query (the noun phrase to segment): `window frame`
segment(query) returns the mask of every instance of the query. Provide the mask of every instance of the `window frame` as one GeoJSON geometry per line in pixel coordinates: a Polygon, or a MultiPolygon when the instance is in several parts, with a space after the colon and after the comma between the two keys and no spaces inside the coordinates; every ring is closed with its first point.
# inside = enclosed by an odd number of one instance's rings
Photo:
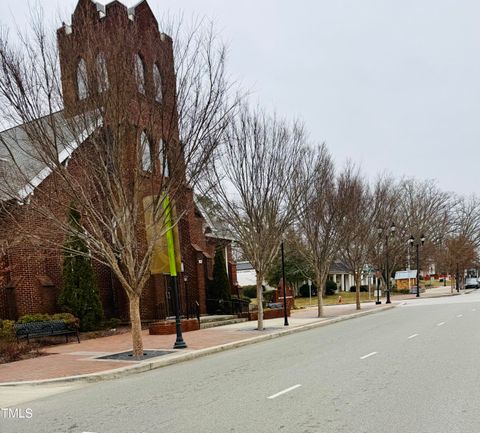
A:
{"type": "Polygon", "coordinates": [[[78,101],[82,101],[88,98],[89,94],[88,77],[88,71],[87,64],[84,58],[80,57],[77,63],[76,72],[76,86],[78,101]]]}
{"type": "Polygon", "coordinates": [[[161,103],[163,100],[163,87],[161,71],[157,61],[155,62],[152,67],[152,71],[154,86],[155,101],[161,103]]]}
{"type": "Polygon", "coordinates": [[[139,160],[142,171],[148,173],[152,173],[153,169],[152,147],[150,137],[144,129],[140,135],[140,145],[139,150],[140,148],[139,156],[140,156],[139,160]]]}
{"type": "Polygon", "coordinates": [[[109,88],[109,81],[107,61],[106,57],[104,52],[99,52],[96,57],[95,64],[96,62],[98,91],[100,93],[106,92],[109,88]]]}
{"type": "Polygon", "coordinates": [[[140,53],[135,53],[134,64],[135,78],[138,92],[144,95],[146,94],[145,68],[145,61],[140,53]]]}

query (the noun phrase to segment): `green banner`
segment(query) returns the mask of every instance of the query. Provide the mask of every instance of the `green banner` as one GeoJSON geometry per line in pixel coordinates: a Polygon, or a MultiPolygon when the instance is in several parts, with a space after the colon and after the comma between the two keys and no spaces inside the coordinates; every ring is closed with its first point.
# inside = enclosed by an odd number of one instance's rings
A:
{"type": "Polygon", "coordinates": [[[168,256],[169,260],[170,274],[172,277],[177,276],[176,264],[175,245],[173,231],[170,200],[167,195],[163,201],[163,206],[165,214],[165,222],[167,230],[166,234],[167,242],[168,256]]]}

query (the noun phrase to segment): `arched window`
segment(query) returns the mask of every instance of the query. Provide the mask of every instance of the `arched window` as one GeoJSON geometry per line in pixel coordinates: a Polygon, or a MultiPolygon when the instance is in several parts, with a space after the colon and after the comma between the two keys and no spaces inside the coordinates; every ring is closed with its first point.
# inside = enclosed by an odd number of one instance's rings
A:
{"type": "Polygon", "coordinates": [[[107,65],[105,56],[103,52],[102,52],[97,55],[96,61],[97,73],[98,88],[98,92],[101,93],[109,89],[109,85],[107,65]]]}
{"type": "Polygon", "coordinates": [[[152,172],[151,144],[147,135],[143,130],[140,137],[140,144],[141,166],[144,171],[152,172]]]}
{"type": "Polygon", "coordinates": [[[160,70],[156,62],[153,66],[153,75],[155,94],[155,99],[158,103],[162,101],[162,82],[161,77],[160,70]]]}
{"type": "Polygon", "coordinates": [[[85,60],[81,57],[77,66],[77,86],[78,96],[79,100],[84,100],[88,95],[88,83],[87,68],[85,60]]]}
{"type": "Polygon", "coordinates": [[[162,174],[163,173],[164,177],[168,177],[169,175],[169,168],[165,142],[162,138],[159,143],[159,161],[162,174]]]}
{"type": "Polygon", "coordinates": [[[135,58],[135,77],[137,84],[138,91],[143,94],[145,94],[145,70],[144,63],[140,55],[136,53],[135,58]]]}

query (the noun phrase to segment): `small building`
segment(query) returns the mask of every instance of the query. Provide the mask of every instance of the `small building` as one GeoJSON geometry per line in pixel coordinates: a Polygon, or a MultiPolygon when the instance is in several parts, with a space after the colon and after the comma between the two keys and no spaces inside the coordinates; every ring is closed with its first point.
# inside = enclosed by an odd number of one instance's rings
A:
{"type": "MultiPolygon", "coordinates": [[[[355,285],[355,280],[354,276],[346,264],[341,261],[337,261],[333,262],[329,270],[328,279],[334,281],[337,285],[338,291],[349,291],[351,287],[355,285]]],[[[368,272],[362,272],[361,285],[368,285],[371,283],[368,272]]]]}
{"type": "Polygon", "coordinates": [[[236,273],[238,285],[241,287],[247,286],[256,285],[256,274],[255,270],[250,262],[246,261],[238,261],[237,264],[236,273]]]}
{"type": "Polygon", "coordinates": [[[416,282],[417,270],[405,270],[403,271],[397,271],[395,274],[395,280],[396,288],[400,290],[403,289],[408,289],[410,290],[411,288],[416,286],[416,282]]]}

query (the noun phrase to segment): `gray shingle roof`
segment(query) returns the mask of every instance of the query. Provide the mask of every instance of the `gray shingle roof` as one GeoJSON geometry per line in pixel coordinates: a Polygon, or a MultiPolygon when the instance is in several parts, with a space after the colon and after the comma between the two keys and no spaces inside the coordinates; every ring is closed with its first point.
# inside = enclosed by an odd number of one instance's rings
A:
{"type": "Polygon", "coordinates": [[[43,117],[35,121],[20,125],[0,132],[0,201],[18,198],[22,199],[29,195],[51,172],[53,168],[51,152],[55,149],[54,143],[60,164],[77,148],[79,144],[87,138],[88,133],[75,133],[76,127],[74,122],[67,122],[61,110],[53,115],[43,117]],[[35,143],[35,137],[44,137],[35,143]],[[42,142],[47,144],[42,146],[42,142]]]}

